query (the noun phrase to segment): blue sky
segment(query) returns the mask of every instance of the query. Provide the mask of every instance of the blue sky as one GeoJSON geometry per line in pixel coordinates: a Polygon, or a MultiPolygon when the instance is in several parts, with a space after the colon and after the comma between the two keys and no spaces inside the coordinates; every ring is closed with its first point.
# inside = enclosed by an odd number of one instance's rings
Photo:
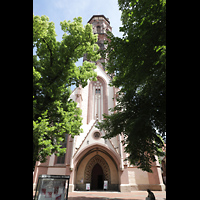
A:
{"type": "Polygon", "coordinates": [[[65,20],[69,20],[73,21],[73,18],[81,16],[83,20],[83,24],[84,26],[93,15],[101,14],[105,15],[105,17],[109,18],[111,26],[112,26],[112,31],[115,36],[121,37],[122,35],[123,34],[119,32],[119,28],[121,25],[122,27],[120,18],[121,16],[121,11],[119,11],[118,2],[118,0],[33,0],[33,11],[34,15],[47,15],[51,22],[52,20],[55,24],[55,28],[57,36],[57,41],[61,41],[63,33],[63,32],[60,27],[60,22],[65,20]]]}
{"type": "MultiPolygon", "coordinates": [[[[73,18],[81,16],[83,21],[83,25],[86,25],[90,18],[94,15],[99,15],[103,14],[106,18],[109,18],[110,24],[112,28],[112,31],[115,36],[122,37],[122,33],[119,32],[119,27],[123,26],[122,25],[120,18],[121,18],[121,12],[118,5],[118,0],[33,0],[33,11],[34,15],[38,15],[40,16],[45,15],[49,17],[49,21],[53,21],[55,24],[55,29],[57,36],[57,40],[60,41],[62,40],[62,36],[64,32],[62,31],[60,26],[60,22],[65,20],[69,20],[73,21],[73,18]]],[[[75,64],[78,66],[82,65],[83,58],[82,60],[82,58],[75,64]]],[[[74,88],[74,86],[72,86],[72,91],[74,88]]]]}

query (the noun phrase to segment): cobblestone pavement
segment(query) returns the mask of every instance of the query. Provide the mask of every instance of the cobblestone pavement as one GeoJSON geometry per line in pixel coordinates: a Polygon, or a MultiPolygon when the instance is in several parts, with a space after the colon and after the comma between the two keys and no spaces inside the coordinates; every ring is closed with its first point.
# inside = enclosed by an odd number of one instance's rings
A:
{"type": "MultiPolygon", "coordinates": [[[[111,200],[145,200],[148,195],[149,194],[145,191],[135,191],[127,193],[119,192],[106,192],[104,191],[100,192],[90,191],[88,192],[69,192],[68,196],[68,200],[111,200]]],[[[166,191],[151,191],[154,193],[156,200],[166,200],[166,191]]]]}

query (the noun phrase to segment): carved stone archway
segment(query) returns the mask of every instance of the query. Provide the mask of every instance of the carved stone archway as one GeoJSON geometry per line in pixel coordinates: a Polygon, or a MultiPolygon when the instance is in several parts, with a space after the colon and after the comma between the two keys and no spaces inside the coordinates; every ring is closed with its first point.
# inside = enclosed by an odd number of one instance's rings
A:
{"type": "Polygon", "coordinates": [[[98,155],[95,156],[89,160],[88,164],[86,166],[84,174],[84,183],[91,183],[91,175],[93,167],[98,163],[102,168],[103,170],[105,180],[108,180],[110,184],[110,169],[108,163],[106,162],[104,158],[98,155]]]}

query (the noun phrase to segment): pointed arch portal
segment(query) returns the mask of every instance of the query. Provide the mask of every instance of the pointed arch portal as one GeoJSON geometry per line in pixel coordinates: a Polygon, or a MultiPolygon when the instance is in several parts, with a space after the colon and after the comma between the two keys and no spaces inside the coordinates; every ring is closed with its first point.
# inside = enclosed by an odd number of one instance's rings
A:
{"type": "Polygon", "coordinates": [[[81,153],[74,159],[75,161],[75,180],[74,178],[75,186],[75,190],[85,191],[86,189],[86,184],[90,182],[90,190],[103,190],[103,184],[105,180],[108,181],[108,190],[111,191],[119,191],[119,163],[118,159],[115,159],[115,155],[111,153],[113,152],[112,151],[102,146],[96,144],[88,148],[83,150],[82,155],[81,153]]]}
{"type": "MultiPolygon", "coordinates": [[[[100,185],[101,179],[104,179],[101,181],[108,180],[110,183],[110,169],[107,163],[104,158],[98,155],[97,155],[90,159],[90,160],[87,164],[85,170],[84,176],[85,178],[84,182],[87,183],[91,183],[91,188],[96,189],[101,189],[101,188],[97,188],[97,185],[100,185]],[[99,172],[95,174],[98,168],[99,169],[99,172]],[[98,183],[98,184],[95,183],[95,179],[98,183]],[[101,171],[102,169],[102,173],[101,171]]],[[[103,185],[102,184],[102,189],[103,189],[103,185]]]]}

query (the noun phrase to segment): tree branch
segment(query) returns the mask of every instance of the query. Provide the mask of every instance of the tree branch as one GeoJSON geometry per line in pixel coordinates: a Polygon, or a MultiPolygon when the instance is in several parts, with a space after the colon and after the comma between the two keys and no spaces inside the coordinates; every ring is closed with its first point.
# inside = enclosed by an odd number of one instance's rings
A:
{"type": "MultiPolygon", "coordinates": [[[[64,69],[64,68],[57,73],[57,74],[52,80],[49,85],[51,85],[62,73],[64,69]]],[[[65,64],[66,66],[68,64],[69,60],[72,55],[68,57],[67,58],[65,64]]],[[[77,44],[73,50],[72,51],[73,54],[76,49],[80,44],[81,43],[77,44]]]]}
{"type": "Polygon", "coordinates": [[[50,67],[52,67],[53,61],[53,56],[52,51],[48,44],[45,40],[46,39],[42,38],[43,41],[47,46],[50,53],[50,67]]]}

